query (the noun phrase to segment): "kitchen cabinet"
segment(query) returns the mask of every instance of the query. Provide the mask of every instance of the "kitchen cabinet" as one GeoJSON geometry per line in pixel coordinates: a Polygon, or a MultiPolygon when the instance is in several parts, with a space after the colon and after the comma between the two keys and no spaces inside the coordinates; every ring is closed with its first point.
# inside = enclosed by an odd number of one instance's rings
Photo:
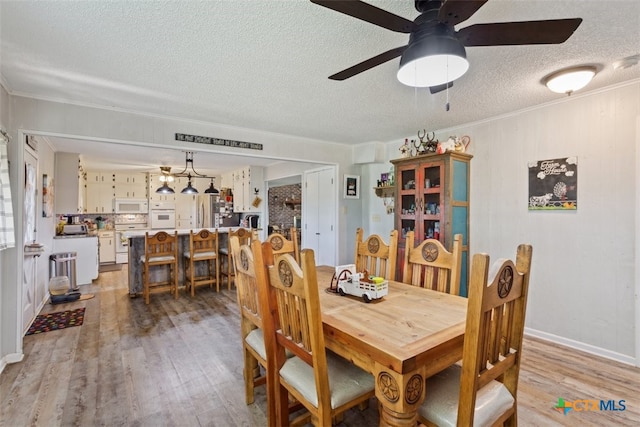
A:
{"type": "Polygon", "coordinates": [[[147,188],[148,186],[146,174],[141,173],[123,172],[116,172],[114,175],[114,193],[116,198],[133,198],[144,199],[148,198],[148,192],[147,188]]]}
{"type": "Polygon", "coordinates": [[[234,172],[233,177],[233,206],[234,212],[249,212],[258,213],[262,211],[261,206],[261,202],[258,206],[254,206],[255,197],[263,198],[263,191],[264,186],[263,175],[263,167],[248,166],[234,172]],[[257,194],[255,190],[258,190],[257,194]]]}
{"type": "Polygon", "coordinates": [[[196,226],[195,221],[196,195],[192,194],[175,194],[176,202],[176,206],[175,210],[176,216],[176,229],[190,229],[196,226]]]}
{"type": "Polygon", "coordinates": [[[87,194],[86,213],[113,213],[113,200],[115,196],[113,185],[105,184],[93,184],[89,182],[87,184],[87,194]]]}
{"type": "Polygon", "coordinates": [[[65,252],[76,252],[76,271],[77,285],[91,284],[93,280],[97,278],[99,273],[98,240],[98,236],[81,236],[77,237],[54,237],[52,253],[65,252]]]}
{"type": "Polygon", "coordinates": [[[430,154],[392,160],[395,168],[395,201],[394,224],[399,233],[398,252],[398,266],[395,277],[401,277],[404,260],[406,232],[414,230],[416,245],[428,237],[440,240],[449,252],[452,248],[454,234],[461,234],[463,247],[462,254],[462,268],[460,282],[461,295],[466,296],[468,275],[469,224],[470,165],[471,154],[448,152],[444,154],[430,154]]]}
{"type": "Polygon", "coordinates": [[[99,246],[99,263],[115,263],[116,259],[115,238],[115,231],[111,230],[102,230],[98,232],[99,246]]]}
{"type": "Polygon", "coordinates": [[[54,186],[55,196],[54,201],[55,213],[60,214],[73,214],[85,212],[84,185],[84,178],[85,176],[79,154],[59,152],[55,154],[54,163],[54,186]]]}

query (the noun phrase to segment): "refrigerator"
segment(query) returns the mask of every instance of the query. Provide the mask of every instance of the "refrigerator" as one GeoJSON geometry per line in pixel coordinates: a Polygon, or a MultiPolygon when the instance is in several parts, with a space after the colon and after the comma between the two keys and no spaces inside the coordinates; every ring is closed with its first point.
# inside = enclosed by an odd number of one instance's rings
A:
{"type": "Polygon", "coordinates": [[[196,224],[198,228],[238,227],[240,223],[240,213],[233,213],[233,203],[224,201],[218,195],[202,194],[197,196],[197,201],[196,224]]]}

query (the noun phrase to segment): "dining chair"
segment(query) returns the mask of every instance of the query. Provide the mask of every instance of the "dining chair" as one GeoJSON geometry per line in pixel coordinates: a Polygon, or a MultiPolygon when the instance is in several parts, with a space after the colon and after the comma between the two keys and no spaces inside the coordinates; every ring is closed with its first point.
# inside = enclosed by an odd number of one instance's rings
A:
{"type": "Polygon", "coordinates": [[[266,241],[271,244],[273,254],[277,257],[282,254],[287,253],[291,254],[298,263],[300,262],[300,258],[298,242],[297,229],[293,226],[290,230],[290,239],[288,239],[283,234],[276,232],[272,233],[268,236],[266,241]]]}
{"type": "Polygon", "coordinates": [[[184,252],[183,256],[185,260],[184,269],[184,275],[185,285],[190,288],[191,296],[195,296],[195,287],[201,285],[207,285],[211,288],[216,284],[216,290],[219,291],[220,283],[219,240],[218,229],[212,232],[206,229],[203,229],[196,233],[190,229],[189,250],[184,252]],[[198,273],[198,268],[201,268],[202,273],[198,273]],[[205,264],[206,262],[206,273],[204,270],[205,264]]]}
{"type": "Polygon", "coordinates": [[[532,253],[531,245],[520,244],[518,248],[515,263],[510,260],[500,259],[489,268],[489,256],[485,254],[475,254],[472,263],[462,363],[454,365],[426,380],[426,397],[418,412],[420,421],[428,425],[457,426],[517,425],[517,391],[532,253]]]}
{"type": "Polygon", "coordinates": [[[365,240],[363,240],[364,229],[358,228],[356,232],[355,254],[354,259],[357,271],[362,273],[365,269],[370,275],[382,277],[388,280],[395,280],[397,256],[398,238],[398,234],[397,230],[391,230],[388,246],[379,235],[375,234],[371,235],[365,240]]]}
{"type": "Polygon", "coordinates": [[[260,365],[266,371],[267,365],[266,360],[267,358],[262,327],[262,320],[254,260],[251,248],[245,244],[240,244],[239,236],[230,236],[229,244],[235,266],[237,297],[241,318],[241,333],[243,348],[244,367],[243,372],[245,384],[245,398],[247,405],[254,402],[254,388],[266,383],[266,376],[261,374],[260,365]]]}
{"type": "MultiPolygon", "coordinates": [[[[228,288],[229,291],[234,278],[233,257],[229,248],[229,240],[227,242],[227,247],[220,247],[219,251],[220,255],[221,271],[221,275],[226,277],[228,288]]],[[[229,239],[233,236],[237,236],[240,241],[240,245],[245,244],[249,244],[255,233],[248,229],[247,229],[241,227],[234,230],[228,230],[228,239],[229,239]]]]}
{"type": "MultiPolygon", "coordinates": [[[[271,245],[266,242],[262,244],[264,266],[260,273],[258,281],[263,298],[264,309],[263,325],[267,355],[267,393],[276,396],[276,421],[270,420],[271,425],[283,426],[299,423],[299,418],[290,421],[288,404],[289,394],[302,404],[311,415],[311,422],[317,426],[330,426],[333,419],[348,409],[365,402],[374,395],[374,380],[372,375],[357,367],[349,361],[327,351],[325,347],[314,252],[309,249],[302,250],[300,266],[290,254],[284,254],[274,259],[271,245]],[[285,349],[290,351],[294,356],[287,359],[285,349]]],[[[254,252],[258,249],[256,242],[254,252]]]]}
{"type": "Polygon", "coordinates": [[[142,265],[143,295],[145,300],[145,304],[149,304],[150,300],[150,293],[162,292],[168,290],[173,294],[176,299],[178,298],[178,242],[177,231],[170,235],[162,230],[152,235],[147,232],[145,234],[145,245],[144,254],[139,258],[142,265]],[[153,267],[167,267],[164,269],[169,271],[166,274],[167,280],[152,282],[150,275],[153,267]]]}
{"type": "Polygon", "coordinates": [[[404,264],[403,271],[403,282],[412,285],[456,295],[460,294],[460,279],[462,263],[462,234],[454,234],[452,249],[450,253],[439,240],[427,239],[421,242],[418,246],[414,248],[414,231],[409,231],[406,236],[404,264]]]}

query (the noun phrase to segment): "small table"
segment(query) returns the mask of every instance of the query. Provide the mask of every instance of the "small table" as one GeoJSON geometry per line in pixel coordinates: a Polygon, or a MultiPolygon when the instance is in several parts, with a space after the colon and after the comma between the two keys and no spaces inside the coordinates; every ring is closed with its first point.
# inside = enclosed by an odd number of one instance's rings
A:
{"type": "Polygon", "coordinates": [[[320,265],[317,270],[325,343],[328,348],[375,376],[375,393],[383,408],[380,418],[380,426],[415,426],[417,422],[417,409],[424,400],[425,379],[437,373],[461,359],[466,318],[467,298],[446,294],[389,280],[389,295],[365,304],[362,299],[350,296],[342,296],[325,290],[330,286],[334,268],[320,265]]]}

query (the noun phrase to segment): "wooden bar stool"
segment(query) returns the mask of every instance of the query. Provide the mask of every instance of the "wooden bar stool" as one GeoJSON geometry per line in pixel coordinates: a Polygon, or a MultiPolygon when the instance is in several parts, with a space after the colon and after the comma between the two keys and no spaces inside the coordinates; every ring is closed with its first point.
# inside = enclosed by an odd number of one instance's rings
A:
{"type": "Polygon", "coordinates": [[[149,294],[168,290],[173,293],[175,298],[178,299],[178,243],[177,230],[173,235],[160,231],[150,237],[149,232],[145,232],[145,253],[139,260],[143,265],[142,275],[143,285],[143,293],[145,300],[145,304],[149,304],[149,294]],[[168,267],[168,275],[167,280],[156,282],[151,282],[150,275],[150,269],[157,266],[168,267]]]}
{"type": "Polygon", "coordinates": [[[191,296],[195,296],[195,287],[201,285],[208,285],[211,289],[214,282],[216,285],[216,290],[219,291],[220,277],[220,266],[218,252],[219,252],[218,233],[217,228],[214,232],[204,229],[195,234],[191,229],[190,231],[189,250],[184,252],[185,264],[184,269],[185,285],[190,288],[191,296]],[[206,274],[199,274],[198,267],[201,267],[204,271],[204,264],[206,261],[206,274]]]}
{"type": "Polygon", "coordinates": [[[228,289],[231,290],[231,284],[234,279],[233,257],[229,245],[229,241],[233,236],[237,236],[239,240],[239,245],[249,245],[254,234],[252,231],[244,228],[238,228],[235,231],[231,229],[228,233],[227,247],[220,248],[221,266],[221,274],[227,278],[228,289]]]}

